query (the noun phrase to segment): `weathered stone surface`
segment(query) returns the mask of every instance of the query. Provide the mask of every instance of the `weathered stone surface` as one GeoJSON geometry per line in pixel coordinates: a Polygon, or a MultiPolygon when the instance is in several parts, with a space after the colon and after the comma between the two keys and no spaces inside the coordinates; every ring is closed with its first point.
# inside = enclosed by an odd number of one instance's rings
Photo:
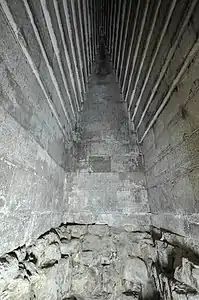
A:
{"type": "Polygon", "coordinates": [[[59,299],[57,297],[57,289],[58,289],[56,284],[57,270],[57,266],[54,266],[50,268],[39,272],[31,276],[31,286],[34,296],[35,294],[35,299],[43,300],[44,299],[55,300],[59,299]]]}
{"type": "Polygon", "coordinates": [[[8,289],[7,287],[9,283],[10,282],[14,279],[20,274],[18,262],[15,256],[7,255],[0,259],[0,293],[3,293],[3,291],[8,289]]]}
{"type": "Polygon", "coordinates": [[[53,233],[50,233],[37,240],[34,246],[30,247],[28,250],[30,256],[33,260],[36,259],[36,262],[39,267],[43,268],[49,266],[47,265],[52,265],[56,263],[61,257],[60,247],[59,242],[60,242],[57,235],[53,233]]]}
{"type": "Polygon", "coordinates": [[[183,282],[189,286],[195,289],[199,290],[199,265],[195,265],[194,263],[183,257],[181,266],[177,267],[175,270],[174,276],[178,281],[183,282]]]}
{"type": "Polygon", "coordinates": [[[88,230],[86,225],[69,225],[68,224],[67,229],[70,233],[72,237],[77,238],[79,238],[87,233],[88,230]]]}
{"type": "Polygon", "coordinates": [[[15,279],[10,281],[4,289],[3,293],[2,291],[1,294],[1,299],[4,300],[8,300],[6,299],[13,300],[22,300],[20,299],[26,300],[30,300],[32,296],[31,286],[29,281],[27,279],[21,278],[17,278],[15,279]]]}
{"type": "MultiPolygon", "coordinates": [[[[125,228],[113,228],[106,225],[61,225],[56,231],[58,235],[52,230],[43,235],[30,246],[25,246],[14,250],[0,259],[0,299],[5,300],[15,299],[36,300],[49,300],[78,299],[98,300],[158,299],[177,299],[196,300],[199,292],[198,268],[199,262],[197,254],[193,251],[187,252],[186,242],[183,247],[178,245],[178,236],[174,244],[170,244],[172,238],[168,234],[169,244],[166,239],[167,234],[163,234],[160,229],[158,234],[153,236],[147,232],[134,232],[125,228]],[[66,233],[70,235],[69,239],[63,237],[66,233]]],[[[194,245],[194,239],[189,244],[194,245]]],[[[173,233],[172,241],[175,235],[173,233]]]]}
{"type": "Polygon", "coordinates": [[[6,255],[0,259],[0,279],[9,280],[9,279],[17,277],[18,273],[19,273],[19,269],[18,262],[17,258],[11,255],[6,255]]]}
{"type": "Polygon", "coordinates": [[[125,263],[123,278],[129,282],[134,282],[139,284],[139,283],[141,284],[149,280],[147,268],[144,262],[140,259],[135,257],[135,258],[128,259],[125,263]]]}
{"type": "MultiPolygon", "coordinates": [[[[68,204],[69,215],[75,215],[73,222],[80,223],[80,220],[90,223],[114,225],[118,226],[122,218],[125,225],[129,223],[127,215],[131,214],[140,221],[144,213],[148,214],[149,210],[145,178],[143,169],[142,156],[136,141],[135,133],[130,130],[129,126],[128,117],[124,103],[122,103],[118,87],[112,74],[106,74],[102,76],[98,74],[93,74],[90,84],[90,88],[80,117],[81,137],[77,153],[77,163],[72,174],[66,174],[66,200],[68,204]]],[[[138,223],[132,221],[131,223],[138,223]]],[[[108,64],[108,60],[105,59],[108,64]]]]}
{"type": "Polygon", "coordinates": [[[71,290],[73,294],[83,298],[86,297],[92,297],[97,295],[101,293],[101,281],[99,280],[100,276],[99,277],[100,274],[99,269],[95,267],[91,267],[80,265],[76,265],[73,270],[72,281],[71,290]]]}
{"type": "Polygon", "coordinates": [[[157,240],[156,245],[158,249],[158,259],[162,268],[166,271],[169,272],[171,272],[173,268],[174,255],[173,250],[174,252],[174,247],[170,245],[169,245],[165,242],[158,241],[157,240]]]}
{"type": "Polygon", "coordinates": [[[16,250],[15,249],[15,253],[19,262],[21,262],[25,260],[26,256],[26,249],[27,248],[23,247],[21,248],[20,248],[16,250]]]}
{"type": "Polygon", "coordinates": [[[67,227],[63,225],[64,226],[61,226],[57,228],[56,227],[56,231],[60,239],[65,239],[70,240],[71,238],[71,234],[67,227]]]}
{"type": "Polygon", "coordinates": [[[58,299],[63,299],[68,293],[69,295],[71,290],[72,274],[72,261],[68,258],[69,259],[63,258],[65,259],[60,259],[57,266],[57,274],[55,280],[57,285],[58,293],[58,299]]]}
{"type": "Polygon", "coordinates": [[[89,234],[91,234],[101,236],[105,236],[109,235],[109,226],[107,225],[102,225],[98,224],[100,225],[90,225],[88,226],[88,230],[89,234]]]}
{"type": "MultiPolygon", "coordinates": [[[[198,210],[198,81],[198,54],[186,70],[186,74],[179,83],[164,111],[155,123],[144,142],[147,183],[147,190],[143,165],[143,156],[137,143],[137,135],[132,131],[135,122],[135,129],[153,87],[159,87],[152,100],[150,106],[138,131],[142,135],[169,88],[172,84],[185,58],[196,40],[198,31],[198,5],[192,7],[191,22],[187,22],[169,64],[164,70],[160,85],[155,83],[169,51],[174,51],[170,47],[181,22],[186,17],[189,1],[176,1],[176,6],[155,61],[148,81],[138,107],[135,100],[138,96],[158,37],[170,1],[161,2],[160,13],[148,47],[147,55],[142,56],[145,61],[138,73],[142,50],[146,41],[151,18],[154,12],[154,7],[150,2],[140,46],[135,58],[133,77],[129,77],[133,54],[128,52],[129,39],[131,35],[131,25],[125,39],[120,40],[126,25],[125,19],[134,20],[135,6],[129,7],[133,2],[119,1],[115,1],[117,16],[111,19],[114,25],[111,34],[111,60],[119,79],[126,79],[122,83],[122,97],[117,83],[110,69],[103,35],[97,36],[104,29],[99,25],[88,11],[88,6],[103,15],[103,23],[109,15],[96,3],[96,7],[84,1],[77,8],[72,1],[63,8],[65,1],[58,1],[58,10],[55,1],[39,1],[29,0],[25,6],[23,0],[14,1],[4,0],[1,5],[0,20],[1,27],[0,60],[0,80],[1,84],[0,103],[0,224],[0,256],[26,244],[31,243],[43,233],[65,221],[63,216],[68,213],[72,222],[84,220],[88,223],[104,223],[117,225],[132,223],[135,228],[153,224],[170,230],[174,227],[179,234],[193,234],[197,239],[198,221],[192,219],[192,213],[197,214],[198,210]],[[96,71],[89,85],[90,91],[87,95],[87,101],[83,101],[96,52],[100,55],[96,59],[96,71]],[[138,110],[134,122],[128,122],[136,106],[138,110]],[[130,95],[134,95],[131,110],[127,113],[130,95]],[[120,65],[119,48],[124,55],[124,65],[120,65]],[[70,179],[66,186],[64,198],[63,193],[65,176],[70,179]],[[77,11],[77,21],[73,15],[72,11],[77,11]],[[126,65],[126,54],[131,54],[126,65]],[[81,127],[81,135],[78,131],[77,126],[81,127]]],[[[42,267],[56,259],[50,259],[50,253],[56,257],[55,243],[48,242],[48,245],[36,246],[32,253],[32,262],[35,258],[42,267]]],[[[138,243],[137,250],[130,240],[125,248],[125,254],[138,256],[140,251],[145,260],[148,254],[155,261],[156,251],[151,243],[138,243]]],[[[58,232],[61,239],[82,238],[86,233],[83,229],[71,226],[71,234],[61,230],[58,232]]],[[[96,241],[96,247],[84,244],[84,251],[99,251],[106,253],[102,264],[110,264],[109,251],[100,248],[99,243],[105,244],[107,240],[96,241]]],[[[172,268],[166,252],[159,255],[162,268],[172,268]]],[[[99,236],[109,235],[104,230],[96,232],[91,225],[89,234],[99,236]]],[[[141,22],[138,21],[134,36],[136,45],[141,22]]],[[[25,257],[22,253],[16,252],[19,261],[23,262],[25,257]]],[[[119,254],[127,241],[122,241],[117,250],[119,254]]],[[[67,255],[68,250],[64,250],[65,244],[62,248],[62,254],[67,255]]],[[[111,243],[111,253],[116,253],[111,243]]]]}
{"type": "Polygon", "coordinates": [[[60,245],[60,250],[62,255],[69,255],[76,254],[79,250],[80,252],[81,245],[80,241],[77,239],[73,239],[69,241],[67,241],[69,242],[65,241],[60,245]]]}
{"type": "Polygon", "coordinates": [[[53,265],[59,261],[61,257],[60,246],[57,244],[52,244],[48,246],[47,246],[41,255],[41,256],[38,257],[38,266],[42,268],[48,267],[53,265]]]}

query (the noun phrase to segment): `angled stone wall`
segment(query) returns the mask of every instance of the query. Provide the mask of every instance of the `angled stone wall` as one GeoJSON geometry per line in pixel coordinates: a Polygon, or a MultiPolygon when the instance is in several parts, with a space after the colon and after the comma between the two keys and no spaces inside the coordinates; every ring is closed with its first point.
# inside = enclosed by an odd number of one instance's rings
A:
{"type": "Polygon", "coordinates": [[[94,222],[119,225],[126,224],[135,224],[139,223],[145,225],[150,224],[150,218],[145,178],[143,166],[143,157],[141,152],[137,143],[136,135],[129,123],[125,105],[122,101],[118,86],[112,73],[110,67],[107,57],[101,58],[99,53],[95,70],[89,85],[89,90],[80,119],[79,126],[79,135],[77,136],[75,157],[76,155],[76,164],[73,171],[67,174],[65,182],[65,199],[68,209],[68,213],[65,218],[74,222],[94,222]]]}
{"type": "Polygon", "coordinates": [[[153,220],[152,224],[173,230],[175,226],[176,232],[190,236],[198,237],[198,217],[199,209],[198,198],[199,194],[198,171],[198,150],[199,152],[198,115],[199,108],[198,101],[198,83],[199,55],[197,55],[179,83],[169,102],[149,132],[144,141],[142,148],[145,160],[145,168],[149,199],[149,205],[153,220]]]}
{"type": "Polygon", "coordinates": [[[93,33],[93,17],[89,1],[84,8],[87,12],[87,19],[84,14],[80,3],[74,5],[74,1],[29,1],[25,0],[15,1],[7,1],[1,0],[0,5],[0,155],[0,253],[6,252],[38,236],[52,227],[56,226],[64,220],[64,213],[67,209],[63,195],[65,174],[72,162],[73,135],[84,98],[86,93],[88,78],[91,72],[94,53],[91,48],[91,37],[93,33]],[[77,27],[79,19],[83,32],[79,31],[77,27]],[[87,54],[84,58],[81,53],[87,54]]]}

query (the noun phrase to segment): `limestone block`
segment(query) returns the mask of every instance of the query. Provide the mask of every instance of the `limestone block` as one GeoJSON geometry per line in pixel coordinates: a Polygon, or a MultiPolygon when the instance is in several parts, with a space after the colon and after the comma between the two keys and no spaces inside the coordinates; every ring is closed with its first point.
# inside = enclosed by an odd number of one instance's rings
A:
{"type": "Polygon", "coordinates": [[[160,265],[163,269],[169,272],[171,272],[173,268],[173,261],[174,255],[173,251],[174,247],[165,243],[161,241],[156,241],[156,244],[158,253],[158,257],[160,265]]]}
{"type": "Polygon", "coordinates": [[[52,264],[54,263],[61,258],[59,243],[60,242],[57,235],[55,233],[51,232],[36,241],[35,245],[34,245],[28,249],[28,252],[30,256],[34,258],[35,257],[37,261],[37,265],[41,267],[45,267],[45,265],[52,264]]]}
{"type": "Polygon", "coordinates": [[[19,273],[19,269],[18,260],[14,257],[10,255],[7,255],[0,259],[0,279],[5,279],[3,280],[10,281],[8,280],[12,279],[16,278],[19,273]]]}
{"type": "Polygon", "coordinates": [[[89,234],[91,234],[101,236],[108,236],[109,234],[109,229],[108,225],[98,224],[100,225],[90,225],[88,226],[88,230],[89,234]]]}
{"type": "Polygon", "coordinates": [[[94,266],[99,265],[99,264],[101,257],[100,253],[91,251],[87,251],[85,252],[80,252],[76,254],[73,258],[73,262],[85,265],[86,266],[94,266]]]}
{"type": "Polygon", "coordinates": [[[14,251],[16,255],[19,262],[21,262],[25,260],[27,252],[26,253],[27,249],[24,247],[20,247],[22,248],[19,248],[14,251]]]}
{"type": "Polygon", "coordinates": [[[68,227],[67,225],[67,230],[70,232],[71,236],[75,238],[80,238],[83,234],[84,236],[87,232],[87,226],[85,225],[69,225],[68,227]]]}
{"type": "Polygon", "coordinates": [[[101,274],[98,268],[92,267],[87,267],[82,265],[78,265],[73,268],[72,284],[71,289],[71,293],[75,295],[88,298],[91,296],[100,294],[102,289],[101,284],[100,277],[101,279],[101,274]]]}
{"type": "MultiPolygon", "coordinates": [[[[194,295],[187,295],[187,300],[198,300],[199,298],[199,294],[198,293],[194,295]]],[[[180,300],[181,300],[181,299],[180,298],[180,300]]]]}
{"type": "Polygon", "coordinates": [[[61,241],[61,239],[65,239],[69,240],[71,239],[71,235],[69,231],[68,232],[68,228],[64,225],[62,226],[61,226],[57,228],[56,227],[56,231],[60,239],[61,241]]]}
{"type": "Polygon", "coordinates": [[[182,265],[178,267],[175,269],[174,278],[179,281],[182,282],[183,282],[194,289],[195,289],[199,290],[199,267],[190,261],[186,258],[183,257],[182,260],[182,265]]]}
{"type": "Polygon", "coordinates": [[[57,267],[57,275],[55,279],[57,284],[58,292],[58,299],[63,299],[65,295],[67,295],[69,292],[71,287],[72,273],[72,266],[69,258],[65,259],[66,258],[59,260],[57,267]]]}
{"type": "Polygon", "coordinates": [[[83,250],[83,251],[87,251],[100,250],[102,248],[103,248],[102,242],[100,237],[89,234],[90,235],[86,235],[84,239],[82,244],[83,250]]]}
{"type": "Polygon", "coordinates": [[[142,243],[133,243],[127,246],[128,254],[130,256],[139,257],[143,259],[145,261],[151,260],[153,261],[157,261],[158,252],[156,247],[153,246],[148,244],[142,243]]]}
{"type": "MultiPolygon", "coordinates": [[[[130,281],[124,280],[123,283],[123,287],[124,289],[123,294],[127,296],[135,295],[136,296],[136,295],[140,297],[142,293],[142,285],[139,283],[132,282],[130,281]]],[[[138,298],[134,298],[136,299],[138,298]]]]}
{"type": "Polygon", "coordinates": [[[114,265],[109,265],[111,266],[106,266],[103,268],[102,277],[102,290],[106,293],[114,294],[118,289],[118,292],[121,292],[121,275],[117,271],[114,265]]]}
{"type": "Polygon", "coordinates": [[[58,244],[52,244],[48,246],[47,246],[43,252],[38,258],[38,266],[42,268],[48,267],[53,265],[61,259],[61,255],[60,248],[58,244]]]}
{"type": "Polygon", "coordinates": [[[77,239],[73,239],[69,241],[66,241],[60,244],[60,250],[62,255],[71,255],[76,253],[81,250],[80,246],[81,247],[80,241],[77,239]]]}
{"type": "Polygon", "coordinates": [[[23,278],[17,278],[15,279],[10,281],[3,291],[0,296],[0,299],[5,300],[22,300],[20,299],[26,300],[30,300],[31,298],[31,288],[30,284],[28,280],[23,278]]]}
{"type": "Polygon", "coordinates": [[[148,281],[148,272],[145,263],[140,259],[135,257],[135,258],[128,259],[126,260],[124,269],[123,278],[124,279],[130,282],[140,283],[144,283],[148,281]]]}
{"type": "Polygon", "coordinates": [[[35,299],[40,300],[47,300],[45,299],[52,300],[58,300],[58,295],[57,286],[55,278],[57,277],[57,266],[56,266],[51,267],[51,268],[43,270],[38,273],[33,275],[30,279],[31,287],[32,290],[34,295],[35,295],[35,299]]]}

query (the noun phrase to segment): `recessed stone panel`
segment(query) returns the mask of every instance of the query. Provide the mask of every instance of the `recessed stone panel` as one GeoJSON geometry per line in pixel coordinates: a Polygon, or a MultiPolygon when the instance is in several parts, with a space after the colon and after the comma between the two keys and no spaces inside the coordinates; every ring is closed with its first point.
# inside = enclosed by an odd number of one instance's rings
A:
{"type": "Polygon", "coordinates": [[[89,162],[90,168],[92,172],[103,173],[111,172],[111,157],[109,156],[90,156],[89,158],[89,162]]]}

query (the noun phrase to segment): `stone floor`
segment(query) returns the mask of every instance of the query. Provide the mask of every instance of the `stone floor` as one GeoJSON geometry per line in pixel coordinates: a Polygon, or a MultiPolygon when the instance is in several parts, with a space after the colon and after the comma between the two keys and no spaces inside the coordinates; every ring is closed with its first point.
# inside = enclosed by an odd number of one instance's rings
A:
{"type": "Polygon", "coordinates": [[[125,225],[123,228],[111,227],[107,225],[61,224],[59,228],[54,228],[42,235],[31,245],[18,248],[0,258],[0,300],[7,300],[98,300],[199,300],[199,277],[198,273],[199,259],[199,247],[198,242],[152,227],[150,231],[133,231],[131,227],[125,225]]]}

